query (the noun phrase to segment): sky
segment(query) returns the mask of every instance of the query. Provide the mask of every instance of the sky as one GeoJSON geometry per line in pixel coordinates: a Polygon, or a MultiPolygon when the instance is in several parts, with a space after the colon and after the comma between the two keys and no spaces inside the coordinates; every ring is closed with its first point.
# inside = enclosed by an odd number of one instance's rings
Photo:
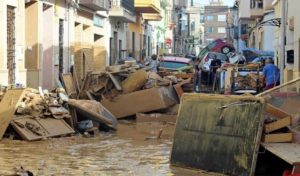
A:
{"type": "MultiPolygon", "coordinates": [[[[235,0],[223,0],[224,4],[224,5],[233,6],[235,0]]],[[[209,4],[209,1],[211,0],[194,0],[194,2],[202,4],[209,4]]]]}

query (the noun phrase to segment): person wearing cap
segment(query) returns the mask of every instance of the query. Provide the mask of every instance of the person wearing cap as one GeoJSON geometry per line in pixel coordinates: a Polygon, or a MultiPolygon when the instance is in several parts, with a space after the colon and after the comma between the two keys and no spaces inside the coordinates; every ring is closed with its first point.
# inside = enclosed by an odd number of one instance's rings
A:
{"type": "Polygon", "coordinates": [[[265,86],[265,90],[267,90],[279,85],[280,83],[280,74],[279,69],[278,67],[274,65],[273,60],[271,58],[267,58],[269,59],[266,59],[264,69],[263,67],[263,72],[266,88],[265,86]]]}

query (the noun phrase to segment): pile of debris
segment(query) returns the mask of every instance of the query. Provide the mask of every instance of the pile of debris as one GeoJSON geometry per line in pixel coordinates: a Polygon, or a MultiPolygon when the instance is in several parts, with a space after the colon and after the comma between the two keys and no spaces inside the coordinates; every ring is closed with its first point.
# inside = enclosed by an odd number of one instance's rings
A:
{"type": "Polygon", "coordinates": [[[9,89],[5,92],[5,89],[0,89],[0,97],[3,97],[0,103],[0,140],[4,136],[12,138],[20,138],[29,141],[68,135],[78,132],[96,134],[99,130],[117,130],[117,119],[128,117],[137,117],[142,119],[156,117],[174,123],[176,118],[180,96],[187,90],[192,87],[191,79],[183,79],[184,74],[171,73],[161,75],[141,69],[135,65],[131,64],[123,64],[125,65],[108,66],[105,71],[87,73],[83,80],[78,80],[76,72],[61,75],[61,85],[53,91],[43,90],[40,87],[39,90],[29,88],[9,89]]]}
{"type": "MultiPolygon", "coordinates": [[[[145,113],[159,111],[167,109],[179,103],[179,99],[185,90],[184,91],[184,86],[191,87],[191,79],[181,79],[183,73],[178,76],[174,73],[170,73],[162,76],[158,73],[145,71],[147,69],[140,69],[133,65],[117,65],[107,67],[105,71],[99,72],[93,72],[87,73],[82,83],[80,89],[77,85],[78,80],[76,74],[66,74],[62,75],[63,83],[68,95],[74,99],[82,99],[96,101],[100,103],[118,119],[127,117],[134,116],[138,113],[145,113]]],[[[74,108],[82,108],[80,103],[76,103],[79,105],[74,108]]],[[[79,100],[74,100],[75,102],[79,100]]]]}
{"type": "Polygon", "coordinates": [[[30,141],[44,139],[50,137],[62,136],[74,133],[74,131],[67,122],[70,122],[71,116],[68,110],[64,106],[68,98],[64,95],[57,89],[57,92],[52,93],[45,91],[27,88],[28,89],[8,89],[3,98],[0,104],[1,108],[0,113],[1,118],[0,119],[1,124],[0,133],[0,138],[1,140],[4,134],[15,138],[16,136],[10,136],[15,134],[12,131],[16,132],[22,139],[30,141]],[[13,130],[7,128],[11,126],[13,130]]]}
{"type": "Polygon", "coordinates": [[[264,79],[263,75],[259,75],[252,73],[250,73],[244,76],[240,75],[238,75],[235,79],[236,87],[234,88],[238,89],[242,89],[244,90],[251,89],[259,89],[259,90],[264,88],[264,79]]]}

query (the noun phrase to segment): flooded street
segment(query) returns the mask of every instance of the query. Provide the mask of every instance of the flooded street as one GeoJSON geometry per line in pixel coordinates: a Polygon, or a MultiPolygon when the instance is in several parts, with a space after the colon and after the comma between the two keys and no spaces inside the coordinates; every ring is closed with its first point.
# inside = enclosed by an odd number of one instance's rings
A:
{"type": "Polygon", "coordinates": [[[51,139],[42,141],[31,142],[4,140],[0,143],[0,175],[10,175],[14,173],[14,168],[22,166],[26,169],[31,171],[36,175],[84,175],[88,176],[103,175],[159,175],[183,175],[187,176],[200,175],[210,175],[203,172],[193,171],[178,168],[170,167],[169,163],[169,159],[172,143],[171,139],[174,131],[174,125],[170,124],[152,123],[141,123],[123,122],[119,125],[119,129],[115,134],[107,133],[102,133],[96,137],[86,138],[79,136],[51,139]],[[157,134],[160,129],[164,129],[160,140],[155,139],[157,134]]]}

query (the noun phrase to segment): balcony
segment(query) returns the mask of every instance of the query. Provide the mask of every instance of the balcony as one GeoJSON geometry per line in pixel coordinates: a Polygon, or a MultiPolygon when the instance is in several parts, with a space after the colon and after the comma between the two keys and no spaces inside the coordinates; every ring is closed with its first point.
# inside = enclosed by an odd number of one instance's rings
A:
{"type": "Polygon", "coordinates": [[[264,14],[264,9],[262,8],[253,8],[251,9],[250,10],[250,18],[261,18],[264,14]]]}
{"type": "Polygon", "coordinates": [[[110,6],[110,0],[80,0],[79,3],[79,4],[95,11],[108,11],[110,6]]]}
{"type": "Polygon", "coordinates": [[[111,8],[109,12],[109,16],[110,18],[115,19],[121,22],[134,23],[136,22],[136,17],[134,13],[134,1],[132,0],[112,0],[111,8]]]}
{"type": "Polygon", "coordinates": [[[250,18],[261,18],[264,14],[264,6],[263,2],[264,4],[263,0],[251,0],[250,3],[250,18]]]}
{"type": "Polygon", "coordinates": [[[264,0],[263,2],[264,6],[263,4],[264,8],[265,11],[271,10],[274,10],[274,7],[272,5],[273,0],[264,0]]]}
{"type": "Polygon", "coordinates": [[[160,13],[160,0],[135,0],[134,5],[136,11],[140,13],[160,13]]]}
{"type": "Polygon", "coordinates": [[[143,13],[142,16],[143,19],[149,21],[161,21],[162,20],[162,16],[160,14],[150,13],[143,13]]]}

